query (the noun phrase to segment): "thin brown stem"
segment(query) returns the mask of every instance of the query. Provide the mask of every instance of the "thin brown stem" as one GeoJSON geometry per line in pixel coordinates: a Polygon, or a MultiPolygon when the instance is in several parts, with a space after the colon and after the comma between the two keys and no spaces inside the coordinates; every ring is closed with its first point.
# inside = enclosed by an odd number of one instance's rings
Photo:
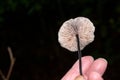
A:
{"type": "Polygon", "coordinates": [[[0,74],[3,80],[7,80],[6,79],[4,75],[0,69],[0,74]]]}
{"type": "Polygon", "coordinates": [[[15,61],[15,57],[14,59],[12,51],[10,47],[8,47],[8,50],[10,58],[11,63],[10,66],[6,79],[9,80],[10,77],[12,72],[15,61]]]}
{"type": "Polygon", "coordinates": [[[8,71],[7,76],[4,75],[0,69],[0,74],[3,80],[9,80],[10,77],[12,72],[15,61],[15,57],[14,59],[12,51],[10,47],[8,47],[8,51],[10,58],[10,66],[8,71]]]}

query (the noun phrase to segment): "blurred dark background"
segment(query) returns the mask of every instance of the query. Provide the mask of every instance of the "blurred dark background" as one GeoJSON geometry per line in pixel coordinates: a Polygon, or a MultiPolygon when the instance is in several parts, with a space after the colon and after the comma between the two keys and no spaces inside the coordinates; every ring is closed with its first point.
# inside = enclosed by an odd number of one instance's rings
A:
{"type": "MultiPolygon", "coordinates": [[[[88,55],[92,55],[95,59],[101,57],[102,57],[108,60],[108,66],[107,70],[103,76],[105,80],[119,80],[120,64],[120,46],[119,48],[120,42],[120,35],[120,0],[38,0],[40,1],[34,0],[0,0],[0,68],[6,76],[9,66],[10,62],[8,53],[7,48],[9,45],[12,49],[13,53],[16,60],[10,80],[60,80],[61,78],[69,69],[77,59],[77,55],[76,52],[71,52],[61,47],[58,42],[57,38],[58,38],[57,34],[59,29],[63,22],[71,18],[74,18],[80,16],[88,17],[94,24],[96,28],[95,34],[95,38],[94,42],[89,45],[82,51],[83,55],[83,56],[88,55]]],[[[2,80],[1,78],[0,76],[0,80],[2,80]]]]}

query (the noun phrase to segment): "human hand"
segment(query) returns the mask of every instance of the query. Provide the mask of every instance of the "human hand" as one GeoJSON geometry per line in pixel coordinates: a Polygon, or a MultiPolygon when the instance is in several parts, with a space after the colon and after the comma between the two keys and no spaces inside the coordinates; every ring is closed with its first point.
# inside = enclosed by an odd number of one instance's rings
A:
{"type": "Polygon", "coordinates": [[[107,61],[106,60],[102,58],[99,58],[95,60],[94,61],[93,57],[89,56],[84,56],[86,57],[82,57],[82,67],[83,75],[84,79],[81,79],[82,76],[79,75],[79,62],[77,61],[73,66],[61,80],[103,80],[102,76],[104,73],[106,69],[107,65],[107,61]]]}

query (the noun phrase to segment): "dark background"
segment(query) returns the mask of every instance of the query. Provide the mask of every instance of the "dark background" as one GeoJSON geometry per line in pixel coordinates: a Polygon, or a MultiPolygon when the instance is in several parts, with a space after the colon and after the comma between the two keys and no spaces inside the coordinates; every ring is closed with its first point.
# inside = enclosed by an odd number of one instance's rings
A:
{"type": "Polygon", "coordinates": [[[80,16],[88,17],[94,24],[96,28],[95,34],[95,38],[94,42],[89,45],[82,51],[83,55],[83,56],[88,55],[92,55],[95,59],[101,57],[102,57],[108,60],[108,66],[107,70],[103,76],[105,80],[119,80],[120,64],[120,46],[119,48],[120,42],[120,35],[120,0],[38,0],[40,1],[34,0],[0,0],[0,68],[6,76],[9,66],[10,62],[8,53],[7,48],[9,45],[12,49],[13,53],[16,60],[10,80],[60,80],[61,78],[69,69],[77,59],[77,55],[76,52],[71,52],[61,47],[58,42],[57,38],[58,38],[57,34],[59,29],[63,22],[71,18],[74,18],[80,16]]]}

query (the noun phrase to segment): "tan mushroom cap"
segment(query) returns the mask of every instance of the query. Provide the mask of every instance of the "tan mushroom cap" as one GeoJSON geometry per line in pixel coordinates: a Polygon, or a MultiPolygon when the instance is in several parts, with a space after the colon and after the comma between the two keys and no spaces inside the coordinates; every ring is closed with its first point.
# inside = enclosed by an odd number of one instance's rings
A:
{"type": "Polygon", "coordinates": [[[78,18],[67,20],[69,21],[65,21],[61,27],[58,33],[58,40],[62,47],[63,47],[71,51],[77,51],[77,47],[76,36],[76,32],[79,36],[80,42],[80,46],[81,50],[87,45],[93,41],[94,39],[94,34],[95,28],[93,24],[88,18],[82,17],[76,17],[78,18]],[[77,27],[77,31],[74,30],[74,27],[77,27]]]}

